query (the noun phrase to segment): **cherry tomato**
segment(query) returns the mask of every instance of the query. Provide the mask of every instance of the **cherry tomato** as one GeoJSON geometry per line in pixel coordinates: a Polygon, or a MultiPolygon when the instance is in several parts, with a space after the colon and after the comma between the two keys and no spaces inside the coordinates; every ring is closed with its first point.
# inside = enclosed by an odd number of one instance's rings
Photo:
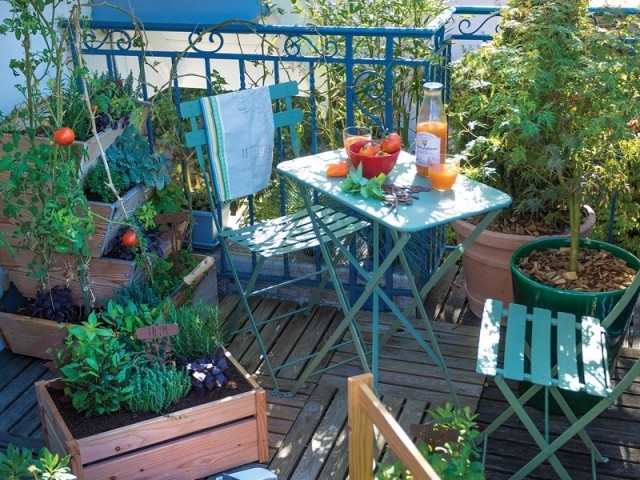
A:
{"type": "Polygon", "coordinates": [[[329,163],[326,170],[326,175],[333,177],[340,177],[348,175],[349,171],[349,163],[345,161],[329,163]]]}
{"type": "Polygon", "coordinates": [[[402,145],[402,140],[399,134],[395,133],[390,133],[387,137],[383,139],[381,146],[383,151],[387,153],[394,153],[400,150],[402,145]]]}
{"type": "Polygon", "coordinates": [[[128,230],[123,234],[122,239],[122,243],[125,247],[130,248],[134,247],[139,245],[139,241],[135,232],[131,230],[128,230]]]}
{"type": "Polygon", "coordinates": [[[366,144],[362,146],[358,152],[359,154],[367,156],[373,156],[377,154],[381,149],[381,147],[380,143],[376,143],[372,142],[366,144]]]}
{"type": "Polygon", "coordinates": [[[75,134],[73,130],[69,127],[62,127],[54,132],[54,140],[58,145],[63,146],[67,146],[71,144],[75,139],[75,134]]]}

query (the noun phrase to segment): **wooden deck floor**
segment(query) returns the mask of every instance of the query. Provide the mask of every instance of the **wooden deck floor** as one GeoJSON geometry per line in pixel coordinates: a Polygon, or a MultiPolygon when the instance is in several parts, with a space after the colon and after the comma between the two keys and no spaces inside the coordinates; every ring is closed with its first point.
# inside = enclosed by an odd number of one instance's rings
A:
{"type": "MultiPolygon", "coordinates": [[[[277,474],[279,479],[316,480],[348,478],[347,451],[347,405],[346,378],[362,371],[356,362],[342,365],[311,379],[294,398],[268,395],[268,415],[270,458],[268,468],[277,474]]],[[[459,272],[452,272],[429,297],[427,307],[437,320],[434,326],[446,362],[454,379],[461,402],[477,410],[479,423],[488,423],[506,408],[506,403],[492,382],[475,373],[475,353],[479,320],[467,309],[459,272]]],[[[431,405],[450,401],[440,373],[409,335],[399,332],[381,351],[379,391],[382,401],[404,427],[425,421],[426,411],[431,405]]],[[[0,447],[9,442],[32,448],[43,446],[42,434],[32,383],[49,375],[41,361],[14,355],[6,350],[0,353],[0,447]]],[[[610,462],[598,467],[598,479],[640,479],[640,383],[636,383],[623,398],[620,406],[609,411],[588,430],[610,462]]],[[[266,337],[274,357],[284,358],[292,352],[311,349],[327,335],[340,319],[338,311],[331,306],[321,306],[314,311],[310,319],[293,319],[289,322],[269,325],[266,337]]],[[[528,458],[537,453],[535,445],[517,420],[512,420],[494,434],[488,450],[487,479],[507,479],[528,458]]],[[[269,379],[260,375],[261,364],[250,336],[237,336],[228,347],[248,371],[256,372],[258,379],[267,390],[272,389],[269,379]]],[[[573,479],[589,478],[590,459],[581,443],[574,442],[561,451],[560,458],[567,467],[573,479]]],[[[625,348],[615,375],[640,354],[637,332],[632,332],[629,347],[625,348]]],[[[293,303],[262,299],[254,303],[254,308],[268,312],[292,309],[293,303]]],[[[286,390],[300,373],[298,368],[281,372],[281,386],[286,390]]],[[[551,467],[544,465],[527,478],[538,479],[557,479],[551,467]]],[[[371,335],[369,313],[364,310],[358,318],[366,339],[371,335]]],[[[353,353],[348,345],[339,349],[326,361],[336,363],[353,353]]],[[[232,310],[237,300],[232,294],[221,298],[221,315],[232,310]]],[[[553,417],[552,432],[563,431],[563,422],[553,417]]],[[[380,459],[386,462],[390,456],[380,445],[380,459]]],[[[391,318],[385,317],[383,324],[390,324],[391,318]]]]}

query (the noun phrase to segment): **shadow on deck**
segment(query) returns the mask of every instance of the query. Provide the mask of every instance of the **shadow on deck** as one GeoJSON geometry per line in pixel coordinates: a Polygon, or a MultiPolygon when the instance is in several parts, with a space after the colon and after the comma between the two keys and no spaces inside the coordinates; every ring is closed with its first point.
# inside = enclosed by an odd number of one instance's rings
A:
{"type": "MultiPolygon", "coordinates": [[[[270,459],[268,468],[277,474],[279,479],[348,479],[347,450],[347,403],[346,378],[363,372],[356,359],[312,378],[294,398],[287,398],[281,395],[267,395],[270,459]]],[[[479,423],[488,423],[507,407],[497,388],[474,371],[479,320],[468,310],[459,272],[450,272],[428,298],[426,310],[436,318],[434,329],[461,402],[477,410],[479,423]]],[[[400,332],[381,350],[379,392],[382,401],[403,427],[426,421],[428,407],[451,400],[439,371],[419,348],[410,335],[400,332]]],[[[44,444],[33,384],[37,380],[50,377],[42,361],[14,355],[6,350],[0,353],[0,448],[8,443],[38,449],[44,444]]],[[[621,404],[607,412],[588,429],[590,434],[609,462],[598,467],[598,479],[640,479],[640,386],[637,382],[622,398],[621,404]]],[[[341,318],[336,308],[321,305],[314,310],[310,319],[296,319],[268,326],[274,330],[267,336],[273,357],[286,357],[293,349],[308,350],[329,333],[341,318]]],[[[537,448],[517,419],[512,419],[492,436],[488,452],[487,479],[506,479],[537,452],[537,448]]],[[[255,372],[260,383],[269,391],[272,386],[269,378],[260,375],[261,362],[251,336],[239,336],[232,339],[229,349],[249,372],[255,372]]],[[[588,453],[580,442],[574,440],[558,456],[574,479],[589,478],[590,461],[588,453]]],[[[623,349],[614,377],[639,354],[636,331],[631,331],[629,347],[623,349]]],[[[260,298],[253,307],[268,312],[292,308],[293,303],[260,298]]],[[[281,386],[285,390],[293,384],[301,369],[291,368],[280,372],[281,386]]],[[[366,340],[371,338],[370,312],[362,311],[358,319],[366,340]]],[[[332,354],[327,363],[338,363],[354,353],[347,344],[332,354]]],[[[556,479],[553,469],[544,464],[528,478],[539,479],[556,479]]],[[[228,295],[221,299],[220,311],[224,318],[236,305],[237,297],[228,295]]],[[[391,462],[390,453],[378,444],[380,462],[391,462]]],[[[553,417],[551,432],[563,431],[564,427],[560,419],[553,417]]],[[[384,315],[381,326],[390,325],[393,319],[384,315]]]]}

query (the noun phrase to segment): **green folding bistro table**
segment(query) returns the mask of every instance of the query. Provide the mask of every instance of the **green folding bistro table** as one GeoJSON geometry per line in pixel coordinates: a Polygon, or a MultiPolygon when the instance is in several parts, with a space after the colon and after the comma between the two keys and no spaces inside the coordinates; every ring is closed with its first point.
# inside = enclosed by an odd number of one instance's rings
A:
{"type": "MultiPolygon", "coordinates": [[[[287,396],[295,395],[307,379],[316,372],[319,363],[339,341],[347,328],[356,326],[355,316],[368,299],[372,298],[373,339],[369,353],[360,338],[354,341],[363,369],[367,372],[371,371],[377,389],[378,351],[401,325],[408,331],[442,371],[455,404],[459,406],[456,393],[422,301],[447,270],[454,266],[463,253],[504,207],[511,203],[511,198],[505,193],[460,175],[450,191],[440,192],[434,190],[418,193],[412,203],[394,208],[380,200],[362,197],[359,193],[343,192],[339,185],[345,178],[326,177],[327,163],[344,159],[344,150],[340,149],[281,162],[277,168],[278,172],[293,181],[298,188],[313,222],[316,235],[332,236],[331,232],[325,228],[321,219],[314,215],[312,196],[314,191],[329,197],[369,220],[372,228],[373,260],[371,270],[364,268],[349,250],[333,239],[343,255],[349,260],[365,283],[363,293],[351,304],[339,277],[333,256],[324,243],[319,244],[324,260],[330,267],[330,276],[345,317],[330,337],[313,357],[287,396]],[[469,237],[450,251],[444,260],[421,289],[416,286],[404,249],[413,234],[457,220],[482,214],[486,214],[469,237]],[[397,259],[400,263],[413,296],[410,305],[401,310],[379,285],[387,270],[393,267],[397,259]],[[397,316],[396,324],[382,337],[378,335],[380,300],[397,316]],[[388,255],[380,262],[379,240],[385,226],[389,229],[393,245],[388,255]],[[416,309],[423,322],[427,338],[423,337],[406,317],[416,309]],[[369,366],[368,353],[372,357],[369,366]]],[[[414,156],[403,151],[386,182],[401,186],[415,186],[430,187],[429,179],[416,175],[414,156]]]]}

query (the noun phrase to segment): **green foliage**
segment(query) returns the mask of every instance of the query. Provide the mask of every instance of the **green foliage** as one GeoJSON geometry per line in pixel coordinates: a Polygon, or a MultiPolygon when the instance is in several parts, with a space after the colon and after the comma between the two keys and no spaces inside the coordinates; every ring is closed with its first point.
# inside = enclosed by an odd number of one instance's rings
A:
{"type": "MultiPolygon", "coordinates": [[[[75,132],[77,140],[87,140],[93,136],[91,120],[87,113],[87,106],[82,87],[78,82],[77,75],[83,75],[96,122],[97,131],[100,132],[115,125],[117,121],[126,119],[141,107],[137,100],[139,93],[134,87],[134,77],[131,71],[125,80],[118,75],[114,77],[107,73],[89,72],[85,68],[76,72],[75,76],[65,79],[63,89],[63,99],[61,116],[63,125],[71,127],[75,132]]],[[[56,105],[52,104],[51,115],[57,118],[56,105]]]]}
{"type": "Polygon", "coordinates": [[[119,304],[124,305],[130,302],[137,305],[145,304],[150,308],[154,308],[161,304],[164,299],[157,293],[149,282],[143,281],[134,281],[121,288],[114,290],[114,301],[119,304]]]}
{"type": "MultiPolygon", "coordinates": [[[[44,289],[53,252],[74,255],[78,266],[77,276],[82,284],[86,277],[85,271],[89,252],[87,241],[94,229],[93,219],[77,180],[77,155],[74,148],[60,146],[52,141],[53,132],[63,125],[64,96],[63,92],[65,75],[74,77],[80,70],[72,67],[70,30],[58,28],[59,8],[73,6],[70,0],[23,1],[10,3],[10,14],[2,20],[0,34],[14,36],[23,45],[23,52],[16,58],[9,60],[9,66],[16,78],[16,87],[25,99],[15,116],[10,119],[14,123],[1,129],[15,132],[17,125],[24,138],[23,146],[19,146],[17,133],[13,135],[13,142],[4,145],[0,157],[0,170],[8,173],[9,179],[0,184],[0,199],[4,205],[3,214],[15,220],[16,230],[13,235],[19,249],[27,249],[34,253],[34,259],[28,264],[29,274],[40,282],[39,289],[44,289]],[[45,45],[38,49],[42,42],[31,41],[40,36],[45,45]]],[[[0,246],[8,247],[5,237],[0,237],[0,246]]],[[[91,112],[86,108],[83,115],[90,118],[91,112]]],[[[83,34],[79,26],[76,34],[83,34]]],[[[88,295],[84,300],[88,307],[88,295]]]]}
{"type": "MultiPolygon", "coordinates": [[[[623,150],[624,154],[619,160],[625,164],[624,168],[628,171],[627,184],[617,190],[615,215],[612,242],[635,255],[640,257],[640,214],[637,207],[640,202],[640,171],[637,164],[640,157],[640,136],[636,135],[634,139],[629,141],[623,150]]],[[[611,204],[607,201],[593,199],[588,202],[594,209],[598,218],[609,220],[611,204]]],[[[597,224],[591,237],[605,241],[608,237],[608,221],[597,224]]]]}
{"type": "Polygon", "coordinates": [[[346,179],[339,184],[341,190],[345,192],[360,193],[363,198],[367,199],[369,198],[380,199],[380,200],[385,198],[385,194],[381,186],[387,177],[384,173],[381,173],[374,178],[368,179],[362,177],[362,164],[359,164],[356,171],[350,171],[346,179]]]}
{"type": "Polygon", "coordinates": [[[568,210],[576,257],[582,206],[587,200],[606,198],[626,182],[627,165],[617,160],[634,134],[626,123],[640,111],[640,64],[625,39],[632,36],[628,23],[612,21],[603,28],[597,27],[587,13],[588,2],[584,0],[539,0],[528,2],[510,0],[502,12],[501,30],[490,43],[468,53],[452,65],[451,98],[449,109],[451,148],[465,154],[475,172],[486,182],[510,194],[514,201],[509,215],[517,215],[523,218],[539,212],[549,215],[568,210]]]}
{"type": "MultiPolygon", "coordinates": [[[[462,479],[467,480],[485,480],[482,464],[479,460],[479,454],[475,447],[475,442],[480,436],[475,420],[476,416],[472,414],[471,410],[468,406],[461,408],[456,408],[451,404],[447,403],[444,407],[437,407],[435,411],[431,410],[427,411],[438,427],[457,430],[458,434],[457,440],[447,442],[443,445],[429,445],[422,441],[418,441],[418,448],[431,466],[442,480],[462,479]]],[[[378,464],[378,470],[374,476],[375,480],[392,480],[404,478],[413,478],[409,472],[405,471],[403,464],[398,460],[392,465],[378,464]]]]}
{"type": "Polygon", "coordinates": [[[136,339],[137,329],[161,321],[161,315],[147,306],[130,303],[122,305],[110,300],[106,307],[98,313],[92,312],[86,321],[69,327],[65,347],[56,353],[55,363],[65,387],[63,392],[71,398],[73,407],[79,412],[83,412],[88,416],[102,415],[117,412],[127,403],[133,394],[131,379],[134,357],[144,349],[144,345],[136,339]]]}
{"type": "MultiPolygon", "coordinates": [[[[302,13],[310,24],[321,26],[402,27],[422,28],[444,11],[446,1],[437,0],[416,2],[399,1],[373,2],[346,0],[322,0],[314,1],[292,0],[293,10],[302,13]]],[[[353,77],[364,76],[355,85],[355,93],[362,108],[354,112],[354,124],[372,124],[369,114],[385,119],[384,104],[368,95],[371,91],[381,88],[385,75],[391,75],[394,94],[392,98],[392,129],[401,134],[405,145],[409,145],[409,130],[415,127],[415,117],[423,96],[424,70],[413,66],[393,65],[391,69],[386,65],[354,65],[353,77]]],[[[316,79],[316,93],[327,92],[325,98],[319,97],[318,101],[326,106],[326,115],[316,126],[321,137],[319,149],[342,147],[342,130],[346,126],[346,107],[344,93],[347,89],[344,65],[321,62],[323,74],[316,79]]],[[[434,55],[431,44],[423,39],[401,38],[394,41],[394,58],[433,59],[435,66],[442,60],[434,55]]],[[[379,38],[368,38],[360,37],[354,43],[354,55],[364,58],[381,58],[386,47],[379,38]]],[[[343,38],[331,38],[336,42],[337,51],[343,52],[346,46],[343,38]]],[[[321,38],[317,47],[319,51],[325,51],[327,39],[321,38]]],[[[373,132],[376,139],[384,132],[373,132]]],[[[311,138],[302,134],[301,138],[311,138]]]]}
{"type": "MultiPolygon", "coordinates": [[[[116,198],[113,192],[106,182],[107,175],[104,163],[100,162],[89,169],[84,178],[84,190],[95,195],[102,201],[106,203],[110,203],[115,202],[116,198]]],[[[111,176],[112,182],[119,195],[123,195],[127,190],[129,185],[122,173],[111,171],[111,176]]]]}
{"type": "Polygon", "coordinates": [[[0,452],[0,477],[4,480],[73,480],[77,477],[70,473],[69,463],[70,457],[60,457],[56,454],[52,454],[49,450],[43,447],[38,453],[37,457],[34,458],[33,451],[25,448],[17,448],[10,444],[8,444],[6,453],[0,452]]]}
{"type": "Polygon", "coordinates": [[[118,412],[132,396],[133,390],[130,381],[133,357],[114,330],[102,325],[94,311],[82,325],[74,325],[69,327],[64,349],[57,352],[55,363],[60,371],[60,376],[64,384],[64,393],[70,397],[75,410],[88,416],[103,415],[118,412]]]}
{"type": "Polygon", "coordinates": [[[175,364],[167,365],[144,364],[136,368],[131,379],[133,394],[128,403],[129,410],[136,412],[151,412],[160,413],[183,397],[189,392],[191,385],[190,379],[183,367],[178,370],[175,364]]]}
{"type": "Polygon", "coordinates": [[[167,322],[179,324],[179,334],[172,340],[172,348],[176,355],[190,360],[206,354],[213,354],[218,348],[226,343],[226,333],[219,321],[217,309],[199,299],[195,302],[184,304],[177,309],[172,303],[168,307],[167,322]]]}
{"type": "Polygon", "coordinates": [[[147,230],[154,230],[157,226],[154,219],[159,213],[154,204],[150,202],[147,202],[139,207],[134,214],[134,218],[147,230]]]}
{"type": "Polygon", "coordinates": [[[151,153],[149,144],[134,125],[128,125],[123,132],[106,151],[107,159],[111,172],[117,172],[121,174],[129,185],[142,185],[161,189],[170,182],[171,165],[169,159],[151,153]]]}

